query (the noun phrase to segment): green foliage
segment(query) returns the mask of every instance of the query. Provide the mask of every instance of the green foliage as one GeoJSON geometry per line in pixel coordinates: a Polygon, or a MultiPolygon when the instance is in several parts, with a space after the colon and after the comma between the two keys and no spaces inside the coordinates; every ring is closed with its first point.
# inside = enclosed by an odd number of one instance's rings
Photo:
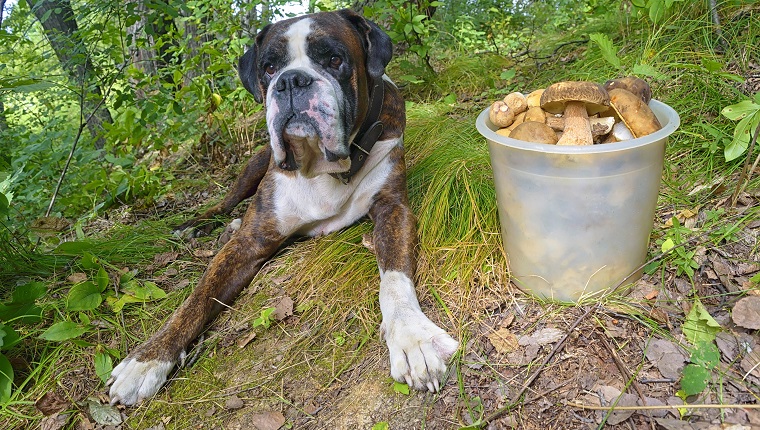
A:
{"type": "Polygon", "coordinates": [[[276,308],[272,307],[267,307],[269,308],[262,309],[259,317],[255,318],[252,323],[252,328],[257,328],[255,327],[261,326],[267,329],[272,325],[273,319],[272,315],[276,308]]]}
{"type": "Polygon", "coordinates": [[[405,383],[394,381],[393,384],[393,391],[396,393],[408,396],[410,393],[410,387],[405,383]]]}
{"type": "Polygon", "coordinates": [[[727,161],[732,161],[747,152],[751,138],[751,134],[758,132],[760,124],[760,93],[756,93],[754,102],[750,100],[744,100],[736,104],[725,107],[721,112],[722,115],[733,121],[739,121],[734,130],[732,141],[724,148],[724,154],[727,161]]]}
{"type": "MultiPolygon", "coordinates": [[[[696,250],[689,251],[684,244],[686,240],[685,236],[692,232],[690,229],[682,226],[677,218],[673,216],[672,221],[672,227],[667,230],[665,238],[657,241],[662,252],[667,254],[664,261],[675,266],[677,277],[685,273],[692,281],[694,277],[694,270],[700,268],[695,259],[696,250]]],[[[662,261],[658,260],[645,267],[645,271],[651,274],[661,265],[662,261]]]]}
{"type": "Polygon", "coordinates": [[[701,393],[708,385],[713,370],[717,368],[720,362],[720,353],[714,341],[717,334],[722,328],[709,313],[697,298],[682,327],[683,333],[693,347],[690,362],[682,371],[681,388],[676,394],[685,400],[687,397],[701,393]]]}

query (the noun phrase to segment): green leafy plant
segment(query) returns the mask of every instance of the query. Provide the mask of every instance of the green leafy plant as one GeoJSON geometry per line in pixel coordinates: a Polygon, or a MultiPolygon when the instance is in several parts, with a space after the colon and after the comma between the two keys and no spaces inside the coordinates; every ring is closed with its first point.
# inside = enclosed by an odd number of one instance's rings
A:
{"type": "Polygon", "coordinates": [[[757,130],[760,125],[760,93],[756,93],[753,100],[747,99],[735,104],[726,107],[720,112],[723,116],[733,121],[739,121],[734,130],[733,137],[729,144],[724,148],[724,153],[726,161],[731,161],[738,158],[748,150],[751,134],[757,130]]]}
{"type": "MultiPolygon", "coordinates": [[[[608,35],[601,33],[593,33],[589,35],[590,41],[594,43],[600,50],[603,58],[614,67],[622,72],[626,70],[624,63],[618,56],[618,50],[613,41],[608,35]]],[[[640,62],[632,66],[629,71],[632,75],[643,76],[661,80],[666,79],[669,77],[650,64],[640,62]]]]}
{"type": "Polygon", "coordinates": [[[707,387],[711,377],[712,371],[716,369],[720,361],[720,353],[714,341],[717,333],[722,330],[721,326],[709,313],[700,300],[696,299],[682,327],[683,333],[693,348],[690,358],[690,363],[682,370],[681,389],[676,394],[684,400],[688,397],[701,393],[707,387]]]}
{"type": "MultiPolygon", "coordinates": [[[[661,250],[664,253],[673,250],[664,260],[676,267],[676,276],[685,274],[692,280],[694,275],[694,270],[699,268],[699,265],[695,259],[696,250],[687,250],[685,246],[681,246],[684,242],[684,236],[692,231],[682,226],[677,218],[673,216],[672,221],[673,225],[666,233],[666,239],[659,241],[661,250]]],[[[659,265],[659,261],[652,265],[647,266],[646,270],[651,274],[659,265]]]]}
{"type": "Polygon", "coordinates": [[[267,307],[269,308],[261,309],[260,316],[253,320],[252,324],[252,328],[255,328],[259,326],[263,326],[266,330],[270,327],[273,321],[272,315],[277,308],[271,307],[267,307]]]}

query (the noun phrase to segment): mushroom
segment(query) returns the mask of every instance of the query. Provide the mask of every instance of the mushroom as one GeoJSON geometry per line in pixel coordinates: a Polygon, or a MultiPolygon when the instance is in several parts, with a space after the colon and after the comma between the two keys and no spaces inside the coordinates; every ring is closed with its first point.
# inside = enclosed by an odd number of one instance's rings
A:
{"type": "Polygon", "coordinates": [[[522,93],[518,92],[513,92],[504,97],[503,101],[506,103],[513,112],[516,115],[523,112],[527,109],[527,104],[526,97],[522,93]]]}
{"type": "Polygon", "coordinates": [[[609,103],[609,97],[606,91],[599,85],[593,82],[573,81],[566,81],[553,84],[545,90],[541,97],[541,107],[546,111],[552,113],[559,113],[564,111],[564,117],[565,123],[562,136],[557,145],[593,145],[593,139],[588,116],[608,109],[609,103]]]}
{"type": "Polygon", "coordinates": [[[492,105],[489,111],[489,119],[491,123],[498,127],[506,127],[510,125],[514,120],[515,114],[504,101],[495,101],[492,105]]]}
{"type": "Polygon", "coordinates": [[[610,103],[617,114],[631,132],[636,138],[648,135],[662,128],[657,118],[647,104],[634,94],[627,90],[621,88],[617,88],[609,91],[610,103]]]}
{"type": "Polygon", "coordinates": [[[525,121],[532,121],[544,123],[546,120],[546,114],[540,106],[534,106],[528,108],[525,115],[525,121]]]}
{"type": "Polygon", "coordinates": [[[512,124],[505,129],[511,132],[511,131],[522,123],[524,122],[525,115],[525,111],[515,116],[515,118],[512,124]]]}
{"type": "Polygon", "coordinates": [[[540,106],[540,100],[541,96],[545,90],[543,89],[538,89],[528,94],[526,97],[527,106],[528,108],[536,106],[540,106]]]}
{"type": "MultiPolygon", "coordinates": [[[[602,117],[598,118],[589,118],[590,126],[593,138],[605,135],[611,131],[615,123],[615,119],[612,117],[602,117]]],[[[560,117],[548,117],[546,120],[546,124],[556,131],[564,131],[565,122],[564,118],[560,117]]]]}
{"type": "Polygon", "coordinates": [[[635,76],[629,76],[625,77],[606,81],[604,87],[608,92],[617,88],[621,88],[629,91],[637,96],[645,103],[647,103],[651,100],[652,94],[651,88],[647,82],[635,76]]]}
{"type": "Polygon", "coordinates": [[[514,139],[538,143],[552,144],[556,144],[558,140],[554,131],[544,123],[533,121],[526,121],[519,125],[511,132],[509,137],[514,139]]]}
{"type": "Polygon", "coordinates": [[[632,133],[625,124],[625,123],[621,121],[616,123],[613,127],[613,129],[610,135],[613,138],[608,142],[604,142],[607,143],[616,142],[633,139],[635,138],[632,133]]]}

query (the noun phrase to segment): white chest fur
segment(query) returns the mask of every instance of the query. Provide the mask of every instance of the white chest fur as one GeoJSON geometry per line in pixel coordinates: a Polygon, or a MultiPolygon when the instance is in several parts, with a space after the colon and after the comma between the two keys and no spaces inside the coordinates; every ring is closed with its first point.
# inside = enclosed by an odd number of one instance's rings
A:
{"type": "Polygon", "coordinates": [[[279,232],[287,237],[296,234],[311,236],[320,236],[343,228],[355,222],[369,211],[375,195],[383,187],[394,165],[386,157],[393,148],[401,143],[402,138],[377,142],[373,148],[363,168],[346,185],[329,175],[321,175],[310,178],[305,177],[297,172],[294,176],[274,171],[275,190],[274,199],[279,232]]]}

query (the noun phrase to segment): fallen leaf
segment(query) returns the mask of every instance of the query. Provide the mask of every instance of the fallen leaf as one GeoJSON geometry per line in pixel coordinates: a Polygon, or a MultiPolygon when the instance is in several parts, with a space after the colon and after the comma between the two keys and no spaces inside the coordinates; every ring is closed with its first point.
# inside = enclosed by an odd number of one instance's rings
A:
{"type": "Polygon", "coordinates": [[[294,303],[292,299],[288,296],[283,296],[275,305],[275,310],[272,315],[273,318],[278,321],[282,321],[289,316],[293,315],[293,307],[294,303]]]}
{"type": "Polygon", "coordinates": [[[515,350],[519,347],[517,336],[506,328],[502,328],[487,335],[487,337],[498,353],[507,354],[515,350]]]}
{"type": "Polygon", "coordinates": [[[684,421],[676,419],[666,418],[655,418],[656,423],[660,426],[667,430],[693,430],[694,428],[688,421],[684,421]]]}
{"type": "Polygon", "coordinates": [[[241,399],[235,395],[233,395],[226,400],[225,404],[225,408],[231,410],[235,410],[240,409],[244,407],[244,403],[242,399],[241,399]]]}
{"type": "Polygon", "coordinates": [[[523,346],[530,345],[545,345],[554,343],[562,339],[566,335],[562,330],[555,328],[543,328],[528,336],[521,336],[518,341],[519,345],[523,346]]]}
{"type": "Polygon", "coordinates": [[[68,276],[67,279],[70,283],[75,284],[77,284],[86,281],[88,278],[86,274],[81,272],[77,272],[68,276]]]}
{"type": "Polygon", "coordinates": [[[154,263],[158,268],[163,267],[169,264],[174,261],[178,258],[179,254],[178,252],[166,252],[164,253],[156,254],[154,257],[154,263]]]}
{"type": "Polygon", "coordinates": [[[644,298],[648,300],[652,300],[658,296],[659,292],[658,290],[654,290],[644,296],[644,298]]]}
{"type": "Polygon", "coordinates": [[[43,395],[40,399],[35,402],[35,407],[44,415],[48,416],[60,412],[69,408],[70,404],[67,400],[62,397],[55,391],[49,391],[43,395]]]}
{"type": "Polygon", "coordinates": [[[239,348],[243,348],[249,344],[256,336],[256,332],[254,331],[250,331],[246,336],[238,338],[236,342],[239,348]]]}
{"type": "Polygon", "coordinates": [[[251,419],[251,421],[257,430],[276,430],[280,428],[286,421],[284,416],[279,412],[264,412],[266,413],[258,414],[254,415],[251,419]]]}
{"type": "Polygon", "coordinates": [[[214,250],[195,249],[197,250],[193,251],[193,255],[196,257],[202,258],[206,258],[213,257],[216,253],[215,249],[214,250]]]}
{"type": "Polygon", "coordinates": [[[645,351],[646,358],[656,366],[664,377],[676,380],[680,377],[680,373],[689,357],[684,350],[672,342],[661,339],[655,339],[650,342],[645,351]]]}
{"type": "Polygon", "coordinates": [[[739,300],[734,306],[732,313],[732,320],[739,326],[749,329],[755,330],[760,329],[760,297],[756,296],[748,296],[739,300]]]}
{"type": "Polygon", "coordinates": [[[63,428],[67,423],[69,418],[69,414],[65,414],[54,413],[54,414],[46,417],[40,421],[40,430],[59,430],[63,428]]]}
{"type": "Polygon", "coordinates": [[[88,411],[91,418],[98,424],[106,426],[107,425],[118,425],[122,423],[121,414],[116,407],[106,404],[101,404],[97,399],[90,397],[85,402],[88,406],[88,411]]]}
{"type": "Polygon", "coordinates": [[[756,349],[746,355],[740,364],[742,368],[746,374],[745,378],[750,375],[760,379],[760,352],[756,349]]]}

